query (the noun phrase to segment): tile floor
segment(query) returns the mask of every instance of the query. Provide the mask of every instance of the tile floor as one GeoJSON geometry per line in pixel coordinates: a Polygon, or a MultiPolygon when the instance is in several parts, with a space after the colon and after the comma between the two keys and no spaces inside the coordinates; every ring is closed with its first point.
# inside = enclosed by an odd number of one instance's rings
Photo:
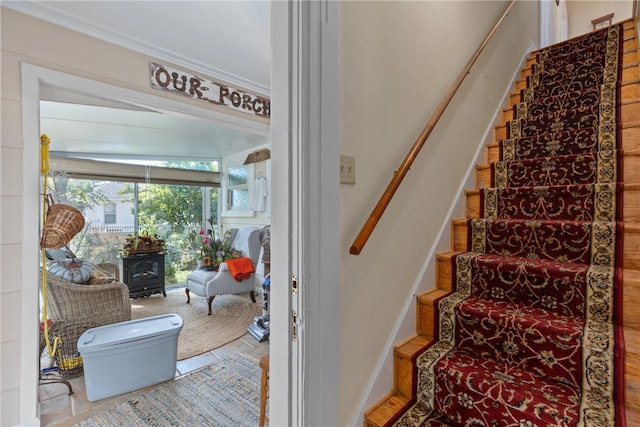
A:
{"type": "MultiPolygon", "coordinates": [[[[151,386],[145,389],[94,402],[89,402],[86,397],[84,377],[80,376],[69,380],[73,388],[73,395],[67,395],[68,389],[64,384],[57,383],[40,385],[38,391],[41,426],[68,426],[88,418],[98,413],[128,400],[132,394],[143,392],[155,386],[151,386]]],[[[235,353],[243,353],[255,359],[257,364],[260,357],[269,352],[269,341],[259,342],[248,333],[243,336],[221,347],[197,356],[177,362],[176,371],[176,378],[200,368],[217,362],[235,353]]],[[[47,363],[43,361],[43,367],[47,363]]]]}

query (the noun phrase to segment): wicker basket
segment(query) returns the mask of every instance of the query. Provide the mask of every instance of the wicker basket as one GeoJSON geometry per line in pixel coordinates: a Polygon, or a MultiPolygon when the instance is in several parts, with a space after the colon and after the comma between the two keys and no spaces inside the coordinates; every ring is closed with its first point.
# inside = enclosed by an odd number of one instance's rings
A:
{"type": "Polygon", "coordinates": [[[73,378],[83,375],[83,368],[82,357],[78,351],[77,344],[79,338],[86,330],[98,325],[90,324],[74,321],[57,320],[55,323],[50,334],[54,341],[58,336],[61,340],[58,342],[54,356],[56,365],[61,377],[66,379],[73,378]]]}
{"type": "Polygon", "coordinates": [[[54,203],[53,199],[51,195],[47,195],[47,203],[48,207],[41,238],[40,247],[56,249],[61,248],[68,244],[72,239],[84,226],[85,220],[81,212],[72,206],[54,203]]]}

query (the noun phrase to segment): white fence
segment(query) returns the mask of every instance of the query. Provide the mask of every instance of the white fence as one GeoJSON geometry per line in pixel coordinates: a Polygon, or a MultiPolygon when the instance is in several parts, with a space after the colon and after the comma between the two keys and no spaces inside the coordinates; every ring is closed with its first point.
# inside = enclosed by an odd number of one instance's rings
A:
{"type": "Polygon", "coordinates": [[[127,233],[134,234],[135,229],[133,225],[104,224],[95,224],[93,223],[89,225],[89,232],[98,234],[113,233],[127,233]]]}

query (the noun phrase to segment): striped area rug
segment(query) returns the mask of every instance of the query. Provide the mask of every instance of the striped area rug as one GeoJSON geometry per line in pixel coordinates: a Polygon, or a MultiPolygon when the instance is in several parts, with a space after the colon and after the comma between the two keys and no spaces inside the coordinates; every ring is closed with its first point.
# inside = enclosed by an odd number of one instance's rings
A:
{"type": "Polygon", "coordinates": [[[74,425],[80,427],[137,426],[253,426],[258,425],[260,398],[260,382],[261,372],[257,360],[241,354],[236,354],[222,361],[205,367],[182,377],[141,392],[133,393],[127,401],[74,425]]]}

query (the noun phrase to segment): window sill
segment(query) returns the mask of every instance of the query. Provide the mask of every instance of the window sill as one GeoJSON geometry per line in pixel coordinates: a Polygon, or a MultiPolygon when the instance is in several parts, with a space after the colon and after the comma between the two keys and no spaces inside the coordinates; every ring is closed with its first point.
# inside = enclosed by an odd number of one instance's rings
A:
{"type": "Polygon", "coordinates": [[[251,217],[255,217],[255,211],[253,210],[239,210],[235,211],[233,210],[229,210],[222,213],[221,216],[225,218],[232,217],[244,217],[246,218],[251,217]]]}

